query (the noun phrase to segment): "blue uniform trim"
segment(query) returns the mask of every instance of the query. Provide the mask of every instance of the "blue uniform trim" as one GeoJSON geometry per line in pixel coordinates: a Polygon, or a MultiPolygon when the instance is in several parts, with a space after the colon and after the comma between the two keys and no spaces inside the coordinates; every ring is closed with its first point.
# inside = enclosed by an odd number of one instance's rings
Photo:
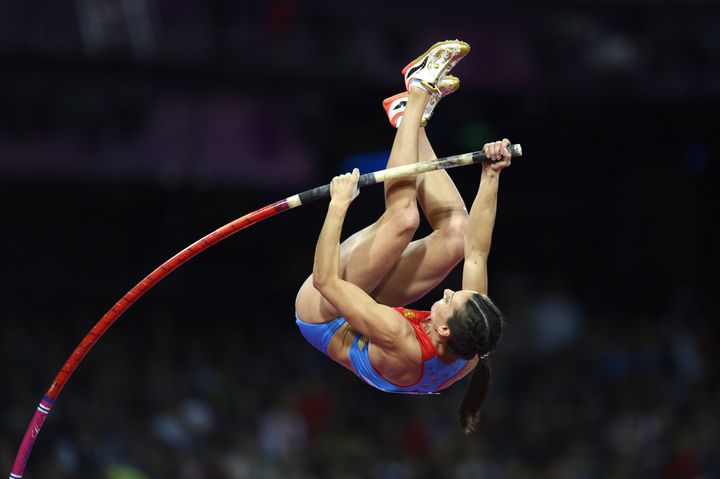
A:
{"type": "Polygon", "coordinates": [[[296,313],[296,322],[302,334],[310,344],[311,344],[317,349],[327,355],[327,349],[330,341],[335,332],[345,323],[345,319],[341,317],[335,319],[324,323],[316,324],[306,323],[302,321],[296,313]]]}
{"type": "Polygon", "coordinates": [[[364,381],[380,390],[387,392],[397,392],[400,387],[391,383],[380,376],[373,368],[369,358],[369,340],[365,337],[358,334],[354,340],[349,350],[349,357],[357,373],[364,381]]]}

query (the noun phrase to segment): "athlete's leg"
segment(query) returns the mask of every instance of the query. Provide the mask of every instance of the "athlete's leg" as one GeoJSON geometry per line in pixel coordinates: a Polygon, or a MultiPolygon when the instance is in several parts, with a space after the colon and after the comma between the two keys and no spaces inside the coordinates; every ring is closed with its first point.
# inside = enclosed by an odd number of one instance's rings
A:
{"type": "MultiPolygon", "coordinates": [[[[417,196],[425,215],[434,231],[441,231],[455,237],[459,231],[463,238],[468,219],[468,215],[464,201],[446,170],[437,170],[416,176],[417,196]]],[[[418,135],[418,153],[420,162],[426,162],[438,159],[426,134],[426,128],[420,128],[418,135]]]]}
{"type": "MultiPolygon", "coordinates": [[[[355,284],[370,293],[387,274],[403,253],[412,239],[419,224],[419,216],[416,193],[416,179],[411,177],[398,179],[385,182],[385,211],[375,223],[348,238],[340,247],[340,274],[342,278],[355,284]]],[[[388,168],[413,163],[418,161],[419,127],[423,111],[430,95],[422,88],[411,88],[409,94],[404,120],[396,134],[387,166],[388,168]]],[[[337,316],[337,312],[320,294],[312,285],[311,276],[303,284],[296,300],[296,308],[301,319],[311,323],[327,321],[337,316]]]]}
{"type": "MultiPolygon", "coordinates": [[[[374,291],[374,295],[379,302],[395,306],[405,305],[422,297],[441,282],[464,256],[464,240],[468,224],[468,214],[463,200],[453,182],[445,170],[438,170],[417,176],[417,197],[433,231],[429,236],[410,243],[398,261],[374,291]]],[[[430,161],[437,158],[425,133],[425,128],[420,128],[418,136],[419,161],[430,161]]]]}
{"type": "MultiPolygon", "coordinates": [[[[415,177],[408,177],[384,182],[385,202],[385,210],[381,217],[372,225],[348,238],[341,247],[341,255],[345,252],[345,264],[341,265],[343,278],[359,286],[367,291],[372,291],[398,259],[412,239],[419,224],[419,214],[417,206],[416,181],[415,177]]],[[[422,112],[430,95],[420,88],[412,88],[409,94],[408,104],[405,116],[406,125],[401,125],[396,134],[387,167],[393,167],[418,162],[419,128],[422,112]]]]}

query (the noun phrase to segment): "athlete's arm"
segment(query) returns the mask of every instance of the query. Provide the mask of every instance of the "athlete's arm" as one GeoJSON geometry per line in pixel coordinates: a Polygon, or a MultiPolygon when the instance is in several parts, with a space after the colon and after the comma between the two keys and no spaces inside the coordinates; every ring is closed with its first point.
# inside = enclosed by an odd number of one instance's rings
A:
{"type": "Polygon", "coordinates": [[[488,292],[487,263],[496,213],[500,171],[511,164],[511,156],[506,147],[511,143],[506,139],[484,145],[484,152],[490,161],[483,162],[480,185],[469,214],[469,226],[465,241],[465,245],[462,287],[484,294],[488,292]]]}
{"type": "Polygon", "coordinates": [[[364,291],[355,285],[340,278],[339,269],[340,235],[348,207],[358,193],[357,184],[359,173],[356,168],[352,174],[341,175],[333,179],[330,186],[331,199],[326,217],[316,247],[313,269],[313,285],[323,296],[346,320],[355,330],[367,336],[380,347],[392,349],[401,344],[410,328],[392,308],[377,303],[364,291]]]}

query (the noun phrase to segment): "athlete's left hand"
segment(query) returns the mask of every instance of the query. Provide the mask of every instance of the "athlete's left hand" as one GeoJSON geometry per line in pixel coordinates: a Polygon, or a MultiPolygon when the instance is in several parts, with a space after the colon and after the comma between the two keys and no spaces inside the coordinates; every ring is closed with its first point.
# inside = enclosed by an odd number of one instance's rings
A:
{"type": "Polygon", "coordinates": [[[358,181],[359,177],[359,170],[355,167],[352,173],[347,173],[337,176],[331,181],[330,186],[331,203],[342,205],[346,207],[359,195],[358,181]]]}

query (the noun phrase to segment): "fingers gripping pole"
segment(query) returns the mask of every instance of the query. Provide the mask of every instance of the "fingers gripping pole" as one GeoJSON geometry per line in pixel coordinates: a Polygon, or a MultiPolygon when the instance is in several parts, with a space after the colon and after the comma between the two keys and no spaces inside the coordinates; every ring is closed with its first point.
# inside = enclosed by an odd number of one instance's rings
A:
{"type": "MultiPolygon", "coordinates": [[[[34,443],[47,416],[70,377],[89,351],[114,322],[139,298],[168,275],[191,258],[235,233],[252,225],[286,210],[329,196],[329,184],[327,184],[284,199],[243,216],[216,230],[192,244],[162,264],[126,293],[95,325],[79,344],[65,363],[44,395],[26,431],[14,461],[10,479],[21,479],[24,472],[34,443]]],[[[359,179],[359,187],[366,186],[402,177],[411,176],[430,171],[455,167],[478,163],[487,159],[482,151],[436,159],[432,161],[400,166],[362,175],[359,179]]],[[[513,157],[522,156],[521,145],[510,145],[508,149],[513,157]]]]}

